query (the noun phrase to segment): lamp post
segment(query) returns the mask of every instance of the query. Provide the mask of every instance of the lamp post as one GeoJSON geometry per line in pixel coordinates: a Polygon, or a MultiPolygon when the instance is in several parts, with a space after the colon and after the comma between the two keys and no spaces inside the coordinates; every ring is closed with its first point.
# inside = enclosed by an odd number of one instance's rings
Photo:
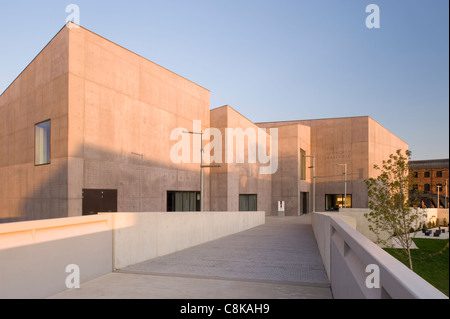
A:
{"type": "Polygon", "coordinates": [[[203,169],[206,168],[216,167],[220,167],[220,165],[204,165],[203,162],[203,155],[204,151],[203,144],[203,131],[198,132],[190,131],[184,131],[184,133],[195,134],[197,134],[201,136],[201,148],[200,150],[201,154],[200,175],[200,211],[203,212],[204,208],[204,173],[203,169]]]}
{"type": "Polygon", "coordinates": [[[447,193],[448,195],[447,191],[447,187],[448,179],[446,179],[445,182],[445,207],[443,208],[447,209],[448,208],[447,205],[448,204],[447,201],[447,195],[448,197],[447,193]]]}
{"type": "Polygon", "coordinates": [[[312,193],[313,199],[313,214],[315,211],[315,177],[315,155],[302,155],[305,157],[311,157],[312,159],[312,166],[311,166],[307,168],[312,168],[312,172],[313,186],[313,195],[312,193]]]}
{"type": "Polygon", "coordinates": [[[439,200],[440,200],[439,196],[439,192],[441,187],[441,185],[437,185],[436,188],[437,186],[437,206],[438,210],[440,208],[440,204],[439,200]]]}
{"type": "Polygon", "coordinates": [[[345,189],[344,198],[344,208],[347,208],[347,163],[343,163],[345,164],[336,164],[339,166],[344,166],[344,191],[345,189]]]}

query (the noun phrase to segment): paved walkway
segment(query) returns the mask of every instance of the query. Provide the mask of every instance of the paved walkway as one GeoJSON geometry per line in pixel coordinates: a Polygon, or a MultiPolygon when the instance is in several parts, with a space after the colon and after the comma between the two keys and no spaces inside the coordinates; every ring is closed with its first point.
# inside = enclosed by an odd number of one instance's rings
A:
{"type": "Polygon", "coordinates": [[[136,264],[85,283],[78,289],[68,290],[52,297],[57,298],[113,299],[117,298],[180,299],[267,299],[332,298],[329,283],[318,250],[310,222],[310,214],[299,217],[266,217],[266,224],[252,229],[175,253],[136,264]]]}

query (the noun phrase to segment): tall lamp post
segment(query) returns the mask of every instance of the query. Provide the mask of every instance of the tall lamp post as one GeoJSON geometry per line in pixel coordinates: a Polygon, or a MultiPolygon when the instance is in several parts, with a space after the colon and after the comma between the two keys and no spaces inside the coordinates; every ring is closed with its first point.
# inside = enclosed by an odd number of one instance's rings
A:
{"type": "Polygon", "coordinates": [[[441,185],[437,185],[437,207],[439,210],[440,206],[440,201],[439,190],[440,192],[441,185]]]}
{"type": "Polygon", "coordinates": [[[190,131],[186,131],[183,133],[196,134],[200,135],[201,141],[201,148],[200,150],[201,154],[200,175],[200,211],[203,212],[204,208],[204,173],[203,169],[206,168],[216,167],[220,167],[220,165],[204,165],[203,162],[203,155],[204,151],[203,144],[203,131],[198,132],[190,131]]]}
{"type": "Polygon", "coordinates": [[[312,193],[313,199],[313,214],[315,211],[315,177],[315,155],[303,155],[304,157],[308,157],[312,158],[312,166],[311,166],[307,168],[312,168],[312,172],[313,186],[313,195],[312,193]]]}
{"type": "Polygon", "coordinates": [[[447,205],[448,205],[447,198],[448,194],[447,191],[447,187],[448,179],[446,179],[445,182],[445,207],[443,208],[447,209],[448,208],[447,205]]]}
{"type": "Polygon", "coordinates": [[[338,164],[336,165],[343,166],[344,166],[344,192],[345,190],[344,197],[344,208],[347,208],[347,163],[343,163],[345,164],[338,164]]]}

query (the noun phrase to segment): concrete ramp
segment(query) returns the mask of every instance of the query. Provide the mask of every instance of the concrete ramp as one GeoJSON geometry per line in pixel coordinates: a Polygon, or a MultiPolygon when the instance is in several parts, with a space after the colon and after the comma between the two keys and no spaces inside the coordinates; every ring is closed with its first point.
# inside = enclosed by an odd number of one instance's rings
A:
{"type": "Polygon", "coordinates": [[[78,289],[68,290],[52,297],[57,298],[115,298],[188,299],[299,299],[310,298],[315,299],[332,298],[329,284],[312,230],[309,214],[299,217],[266,217],[266,224],[257,227],[184,250],[129,266],[86,283],[78,289]]]}

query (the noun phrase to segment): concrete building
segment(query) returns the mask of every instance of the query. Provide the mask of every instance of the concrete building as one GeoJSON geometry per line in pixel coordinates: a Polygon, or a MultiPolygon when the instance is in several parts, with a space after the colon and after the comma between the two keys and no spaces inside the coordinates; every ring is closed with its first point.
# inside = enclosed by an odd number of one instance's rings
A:
{"type": "Polygon", "coordinates": [[[364,179],[375,175],[372,167],[399,149],[407,149],[408,145],[368,116],[361,117],[264,123],[253,123],[228,105],[210,110],[210,91],[84,28],[70,23],[63,27],[0,97],[0,222],[87,215],[102,211],[120,212],[199,210],[201,200],[200,169],[202,153],[205,163],[221,167],[203,167],[203,207],[205,211],[263,210],[267,215],[278,214],[279,202],[284,202],[284,215],[297,215],[311,211],[314,203],[317,212],[345,206],[365,208],[368,202],[364,179]],[[204,132],[205,152],[201,153],[199,132],[204,132]],[[226,146],[222,154],[218,145],[212,152],[211,144],[226,146]],[[315,162],[315,179],[311,170],[313,154],[315,162]],[[226,153],[231,140],[233,152],[226,153]],[[268,153],[275,156],[261,161],[268,153]],[[269,165],[276,170],[267,173],[269,165]]]}

